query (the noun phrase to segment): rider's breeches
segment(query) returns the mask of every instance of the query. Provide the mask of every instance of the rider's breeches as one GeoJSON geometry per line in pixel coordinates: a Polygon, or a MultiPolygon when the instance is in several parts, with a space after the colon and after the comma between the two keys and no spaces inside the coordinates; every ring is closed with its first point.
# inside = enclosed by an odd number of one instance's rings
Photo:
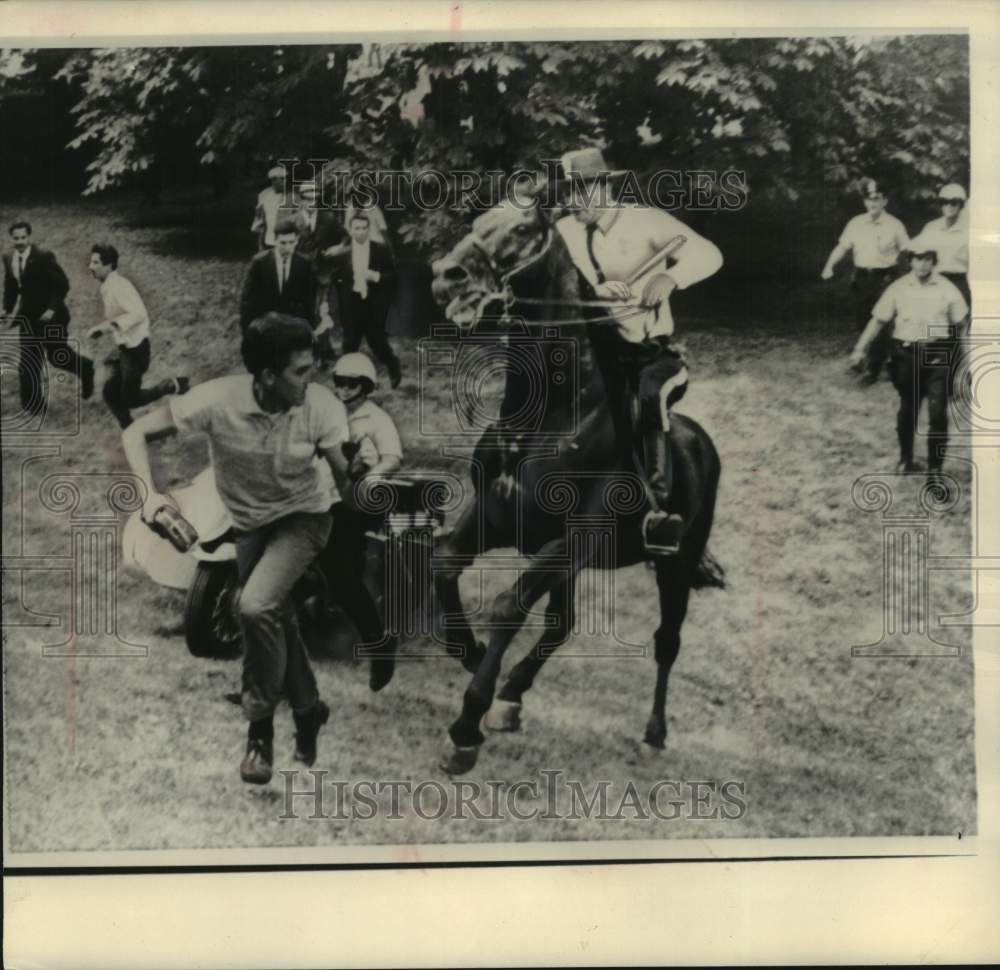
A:
{"type": "Polygon", "coordinates": [[[679,353],[668,346],[657,346],[651,360],[640,365],[638,384],[640,407],[640,428],[641,432],[670,429],[669,409],[682,398],[687,389],[688,373],[684,360],[679,353]]]}
{"type": "Polygon", "coordinates": [[[291,593],[294,586],[326,544],[332,526],[329,513],[293,513],[254,531],[236,534],[236,559],[242,590],[239,603],[239,618],[244,644],[242,703],[245,716],[252,721],[271,716],[282,697],[286,697],[294,712],[303,713],[312,708],[318,698],[316,682],[299,629],[291,593]]]}

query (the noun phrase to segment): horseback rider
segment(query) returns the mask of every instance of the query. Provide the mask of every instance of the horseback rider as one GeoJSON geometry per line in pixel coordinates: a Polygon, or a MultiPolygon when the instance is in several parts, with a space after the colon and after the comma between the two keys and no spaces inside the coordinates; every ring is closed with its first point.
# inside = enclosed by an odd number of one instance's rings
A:
{"type": "Polygon", "coordinates": [[[623,362],[639,400],[640,414],[637,430],[644,448],[646,477],[654,504],[643,521],[643,540],[648,553],[667,556],[677,552],[684,529],[684,518],[667,510],[673,483],[672,455],[669,441],[670,409],[686,392],[688,376],[685,360],[671,340],[674,326],[668,299],[674,289],[684,289],[714,274],[723,265],[720,249],[667,212],[650,206],[615,204],[607,196],[610,180],[626,173],[609,170],[599,148],[585,148],[565,154],[561,161],[566,178],[559,180],[571,185],[570,214],[555,224],[578,270],[595,298],[610,300],[610,312],[617,323],[623,362]]]}

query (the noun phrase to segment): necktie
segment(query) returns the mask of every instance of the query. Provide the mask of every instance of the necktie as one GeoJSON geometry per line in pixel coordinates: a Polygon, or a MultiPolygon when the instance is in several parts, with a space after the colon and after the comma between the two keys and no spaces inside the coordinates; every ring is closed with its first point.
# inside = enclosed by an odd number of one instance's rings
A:
{"type": "Polygon", "coordinates": [[[283,292],[284,287],[286,283],[288,274],[288,256],[282,258],[282,264],[279,292],[283,292]]]}
{"type": "Polygon", "coordinates": [[[598,285],[605,282],[605,276],[595,257],[594,248],[594,235],[598,228],[596,224],[592,223],[586,226],[586,234],[587,252],[596,274],[598,285]]]}
{"type": "Polygon", "coordinates": [[[25,257],[25,253],[19,253],[17,261],[18,262],[17,271],[17,276],[18,282],[20,282],[24,271],[25,257]]]}

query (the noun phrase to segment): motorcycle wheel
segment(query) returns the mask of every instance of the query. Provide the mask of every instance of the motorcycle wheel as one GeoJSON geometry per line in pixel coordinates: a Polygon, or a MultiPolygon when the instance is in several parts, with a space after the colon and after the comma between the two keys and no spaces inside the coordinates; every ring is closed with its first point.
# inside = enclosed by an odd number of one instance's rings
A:
{"type": "Polygon", "coordinates": [[[227,659],[238,657],[242,650],[242,640],[236,610],[239,587],[236,564],[199,562],[194,578],[188,590],[184,611],[184,631],[187,647],[193,656],[206,658],[227,659]]]}

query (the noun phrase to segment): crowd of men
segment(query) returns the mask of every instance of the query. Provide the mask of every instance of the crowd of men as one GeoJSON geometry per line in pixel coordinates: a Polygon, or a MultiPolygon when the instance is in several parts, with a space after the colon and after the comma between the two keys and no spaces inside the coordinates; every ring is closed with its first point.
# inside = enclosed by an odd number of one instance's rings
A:
{"type": "MultiPolygon", "coordinates": [[[[364,339],[397,388],[402,370],[385,331],[395,268],[384,221],[378,209],[327,210],[318,205],[316,184],[298,184],[287,207],[285,171],[273,168],[251,225],[259,249],[245,275],[239,306],[244,372],[191,386],[182,375],[143,387],[151,356],[149,316],[135,287],[118,271],[119,253],[108,243],[93,246],[89,269],[99,284],[104,316],[87,336],[110,335],[114,344],[102,395],[122,429],[126,459],[148,490],[143,515],[150,522],[169,499],[157,492],[150,465],[148,441],[177,432],[200,431],[210,439],[217,485],[234,525],[241,592],[238,610],[244,646],[242,705],[249,727],[239,774],[246,783],[265,784],[273,774],[274,711],[282,697],[290,701],[296,729],[295,758],[308,765],[316,759],[317,736],[331,712],[319,695],[289,594],[313,560],[324,560],[365,643],[385,643],[388,635],[361,578],[365,535],[353,498],[355,484],[367,475],[392,473],[404,454],[392,417],[368,398],[378,380],[373,362],[357,350],[364,339]],[[316,362],[333,362],[332,390],[317,379],[316,362]],[[158,406],[133,420],[132,410],[154,403],[158,406]],[[340,329],[340,357],[329,336],[340,329]]],[[[620,331],[622,359],[641,404],[635,453],[643,455],[651,506],[642,527],[649,555],[672,555],[678,550],[684,522],[671,508],[670,410],[687,388],[688,368],[674,338],[669,296],[714,275],[723,263],[719,249],[671,214],[648,207],[604,202],[587,187],[614,179],[599,149],[585,147],[561,159],[572,211],[556,224],[589,297],[607,302],[620,331]]],[[[912,453],[917,411],[924,396],[929,402],[928,472],[936,481],[944,456],[951,377],[969,321],[968,244],[961,213],[967,197],[960,185],[948,184],[941,191],[942,214],[911,240],[901,222],[885,212],[887,197],[876,183],[865,179],[861,191],[866,212],[849,221],[820,274],[826,280],[846,254],[852,256],[856,326],[861,332],[850,361],[870,384],[886,359],[901,400],[897,424],[902,471],[920,471],[912,453]],[[908,252],[911,271],[895,279],[897,264],[908,252]]],[[[37,413],[45,409],[42,353],[56,367],[78,374],[84,399],[93,393],[95,366],[68,345],[67,279],[54,256],[31,243],[31,225],[21,220],[9,227],[14,250],[4,257],[4,310],[22,329],[20,388],[22,408],[37,413]]],[[[390,648],[371,663],[370,687],[379,691],[393,676],[395,640],[389,636],[390,648]]]]}

